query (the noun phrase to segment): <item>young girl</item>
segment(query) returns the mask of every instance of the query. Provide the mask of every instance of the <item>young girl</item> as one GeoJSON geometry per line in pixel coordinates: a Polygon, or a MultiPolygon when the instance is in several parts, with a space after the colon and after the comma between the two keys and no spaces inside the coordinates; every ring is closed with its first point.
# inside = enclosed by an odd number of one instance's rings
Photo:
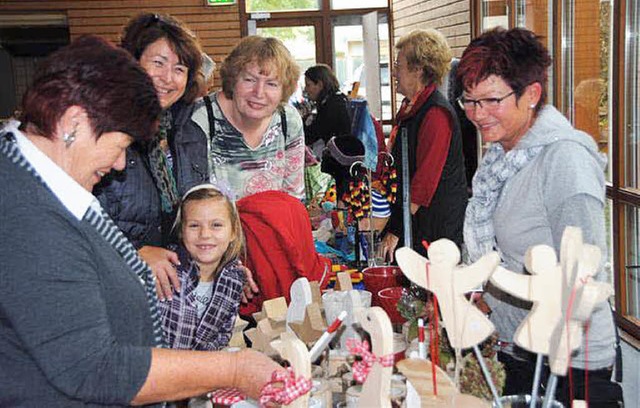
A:
{"type": "Polygon", "coordinates": [[[191,188],[185,195],[178,211],[174,227],[177,231],[181,244],[173,248],[179,256],[180,264],[177,268],[177,273],[180,280],[180,292],[174,294],[172,299],[160,303],[165,341],[171,348],[199,350],[218,350],[226,346],[229,342],[241,299],[245,275],[240,263],[237,258],[242,247],[243,237],[240,221],[235,205],[224,195],[211,184],[204,184],[191,188]]]}

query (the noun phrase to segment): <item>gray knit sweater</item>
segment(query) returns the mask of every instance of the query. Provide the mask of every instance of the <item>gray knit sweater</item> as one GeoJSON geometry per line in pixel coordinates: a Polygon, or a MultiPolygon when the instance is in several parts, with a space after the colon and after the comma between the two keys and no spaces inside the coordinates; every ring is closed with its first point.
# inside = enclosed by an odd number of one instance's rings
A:
{"type": "Polygon", "coordinates": [[[74,217],[42,182],[6,154],[10,136],[0,136],[0,258],[3,264],[0,270],[0,406],[47,407],[126,406],[137,393],[146,379],[150,367],[152,339],[151,319],[143,288],[128,268],[127,264],[90,224],[74,217]]]}

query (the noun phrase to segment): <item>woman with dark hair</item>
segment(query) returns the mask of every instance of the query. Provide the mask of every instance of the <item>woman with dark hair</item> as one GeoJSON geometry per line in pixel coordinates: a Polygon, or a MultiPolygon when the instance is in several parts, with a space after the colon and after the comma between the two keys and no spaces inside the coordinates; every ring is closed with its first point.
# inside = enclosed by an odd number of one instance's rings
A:
{"type": "Polygon", "coordinates": [[[315,103],[317,112],[305,118],[305,144],[311,147],[319,140],[323,140],[322,147],[334,136],[351,136],[351,121],[348,108],[348,98],[339,90],[339,83],[335,75],[329,66],[324,64],[318,64],[309,68],[305,72],[305,91],[309,98],[315,103]]]}
{"type": "Polygon", "coordinates": [[[431,242],[441,238],[450,239],[458,245],[462,245],[462,225],[468,197],[466,185],[461,135],[456,114],[448,100],[437,88],[449,70],[451,52],[444,36],[436,29],[412,31],[398,40],[396,45],[397,55],[393,72],[398,91],[405,96],[396,118],[398,124],[392,129],[388,148],[394,158],[398,176],[398,197],[402,197],[402,173],[401,136],[403,129],[407,131],[408,154],[407,161],[409,169],[410,208],[403,208],[400,199],[393,205],[381,246],[382,256],[393,260],[394,252],[404,234],[403,215],[405,211],[410,211],[413,249],[427,256],[422,241],[431,242]]]}
{"type": "Polygon", "coordinates": [[[21,123],[14,121],[0,132],[0,185],[5,192],[0,201],[0,255],[4,264],[0,271],[0,356],[0,406],[86,407],[138,405],[199,395],[219,387],[236,387],[256,398],[278,365],[261,354],[250,351],[236,353],[160,350],[162,335],[152,273],[91,193],[92,188],[111,170],[122,170],[125,166],[125,151],[132,142],[144,142],[154,134],[161,109],[154,85],[147,74],[129,54],[94,36],[86,36],[59,50],[44,60],[23,98],[21,123]]]}
{"type": "MultiPolygon", "coordinates": [[[[489,251],[498,250],[506,268],[517,273],[525,273],[525,256],[527,249],[535,245],[549,245],[559,255],[562,236],[567,225],[581,228],[584,242],[599,247],[603,256],[597,279],[605,280],[604,261],[607,255],[605,220],[605,159],[590,136],[574,128],[559,111],[546,103],[548,79],[547,73],[552,60],[540,39],[531,31],[519,28],[508,30],[496,28],[473,40],[464,52],[457,69],[457,75],[464,91],[458,101],[469,119],[481,133],[483,142],[489,144],[472,182],[472,197],[467,208],[464,226],[464,242],[470,262],[474,262],[489,251]]],[[[597,306],[591,317],[588,340],[571,359],[573,370],[573,396],[584,400],[585,372],[588,366],[589,407],[617,406],[622,399],[620,387],[610,381],[615,352],[615,330],[609,305],[604,302],[597,306]]],[[[535,365],[530,354],[511,343],[515,330],[529,311],[530,305],[506,295],[488,284],[482,297],[492,309],[491,317],[505,346],[497,355],[505,365],[507,376],[505,394],[525,394],[531,391],[535,365]]],[[[558,389],[558,398],[568,407],[569,381],[562,381],[558,389]]]]}
{"type": "Polygon", "coordinates": [[[140,255],[151,267],[157,277],[158,292],[161,299],[171,298],[171,284],[180,287],[174,268],[179,262],[176,252],[164,248],[170,241],[170,232],[180,198],[190,187],[208,181],[207,143],[205,137],[183,131],[185,124],[189,119],[193,110],[193,102],[201,91],[203,77],[199,73],[202,62],[202,52],[195,37],[186,26],[171,16],[144,12],[132,18],[124,29],[120,45],[137,59],[153,81],[163,111],[156,137],[146,144],[135,143],[127,151],[127,163],[124,171],[112,173],[93,189],[102,205],[126,236],[138,250],[140,255]]]}

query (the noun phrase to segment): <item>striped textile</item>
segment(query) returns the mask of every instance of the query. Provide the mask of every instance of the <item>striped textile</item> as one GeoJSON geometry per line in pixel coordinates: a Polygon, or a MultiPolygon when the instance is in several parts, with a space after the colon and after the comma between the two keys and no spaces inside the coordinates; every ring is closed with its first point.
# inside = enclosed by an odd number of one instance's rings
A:
{"type": "Polygon", "coordinates": [[[155,345],[162,348],[164,345],[162,334],[162,329],[157,296],[155,288],[155,278],[149,266],[141,259],[133,246],[124,235],[121,231],[101,207],[97,209],[92,206],[88,210],[83,219],[93,226],[106,241],[118,252],[138,278],[144,287],[152,319],[154,339],[155,345]]]}
{"type": "Polygon", "coordinates": [[[386,197],[385,197],[376,190],[372,188],[371,192],[372,208],[372,216],[379,218],[388,218],[391,214],[391,210],[390,205],[386,197]]]}

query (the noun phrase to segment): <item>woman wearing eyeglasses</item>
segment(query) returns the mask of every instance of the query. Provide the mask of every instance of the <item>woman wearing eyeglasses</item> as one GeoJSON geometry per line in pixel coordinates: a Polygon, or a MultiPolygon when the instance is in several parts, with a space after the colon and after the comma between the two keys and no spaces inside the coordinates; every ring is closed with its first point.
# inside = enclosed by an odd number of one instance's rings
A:
{"type": "MultiPolygon", "coordinates": [[[[463,54],[456,73],[464,91],[458,102],[481,134],[483,142],[490,144],[472,182],[473,195],[467,208],[464,226],[464,241],[471,263],[493,249],[498,251],[506,268],[524,274],[524,256],[529,247],[542,244],[552,246],[559,255],[562,234],[568,225],[582,228],[584,242],[600,247],[604,259],[607,253],[604,214],[605,198],[604,159],[592,137],[573,128],[570,122],[551,105],[546,105],[548,72],[552,60],[538,37],[530,31],[518,28],[509,30],[498,28],[487,32],[471,42],[463,54]]],[[[616,401],[622,398],[619,387],[610,381],[615,341],[612,316],[608,303],[602,302],[593,313],[588,334],[588,359],[584,343],[577,354],[572,356],[574,397],[584,399],[584,370],[589,368],[590,406],[618,406],[616,401]]],[[[511,344],[515,330],[527,313],[530,306],[487,285],[483,298],[492,309],[491,317],[506,347],[497,354],[508,370],[504,395],[531,393],[534,365],[531,355],[511,344]]],[[[567,406],[569,380],[559,384],[558,398],[567,406]]],[[[605,279],[605,273],[602,267],[596,278],[605,279]]]]}
{"type": "Polygon", "coordinates": [[[164,248],[169,242],[169,236],[179,199],[190,187],[206,182],[208,178],[207,139],[181,131],[193,112],[193,103],[201,89],[202,77],[199,73],[202,62],[202,52],[196,39],[186,26],[171,16],[151,13],[142,13],[132,18],[123,30],[121,46],[137,59],[152,80],[163,110],[156,136],[149,144],[134,144],[127,149],[127,161],[125,170],[108,175],[93,191],[102,205],[126,236],[138,250],[140,255],[151,267],[157,278],[158,293],[161,299],[171,298],[171,286],[169,280],[175,285],[179,284],[174,267],[179,261],[176,253],[164,248]]]}
{"type": "MultiPolygon", "coordinates": [[[[413,31],[400,39],[396,45],[397,57],[393,72],[397,91],[405,96],[396,118],[397,124],[391,132],[388,149],[395,159],[399,181],[398,197],[402,197],[402,175],[401,138],[402,130],[406,128],[408,140],[408,153],[413,249],[426,255],[422,240],[429,242],[446,237],[461,246],[463,220],[468,197],[461,137],[458,120],[455,111],[446,98],[437,89],[449,68],[451,52],[444,36],[434,29],[413,31]]],[[[403,210],[400,198],[392,207],[392,211],[381,246],[382,256],[393,261],[393,254],[403,235],[403,210]]]]}

